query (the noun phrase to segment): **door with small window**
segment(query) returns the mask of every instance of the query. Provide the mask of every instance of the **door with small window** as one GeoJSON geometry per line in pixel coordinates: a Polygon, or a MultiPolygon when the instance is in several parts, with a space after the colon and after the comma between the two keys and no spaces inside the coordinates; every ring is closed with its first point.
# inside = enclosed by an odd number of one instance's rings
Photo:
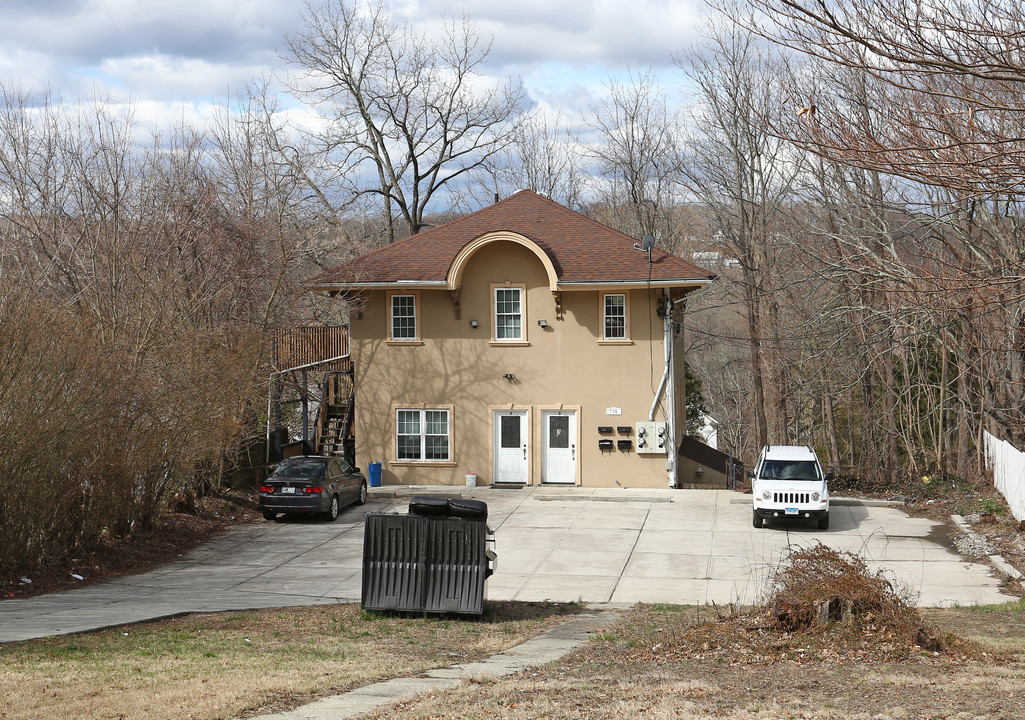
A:
{"type": "Polygon", "coordinates": [[[575,410],[546,410],[542,412],[543,442],[542,483],[575,484],[577,476],[577,419],[575,410]]]}
{"type": "Polygon", "coordinates": [[[526,410],[497,410],[493,412],[494,474],[494,483],[527,484],[529,479],[529,436],[526,410]]]}

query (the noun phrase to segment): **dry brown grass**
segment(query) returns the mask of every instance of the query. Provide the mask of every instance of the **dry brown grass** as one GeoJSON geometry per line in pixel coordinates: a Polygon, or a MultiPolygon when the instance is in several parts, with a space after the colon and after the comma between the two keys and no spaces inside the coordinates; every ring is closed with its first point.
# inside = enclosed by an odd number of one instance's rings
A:
{"type": "Polygon", "coordinates": [[[947,609],[939,622],[944,628],[971,625],[981,630],[987,623],[980,614],[1003,627],[1003,652],[982,645],[946,652],[927,651],[892,637],[857,636],[847,633],[811,632],[785,633],[771,628],[763,612],[719,613],[707,608],[640,606],[624,614],[622,621],[561,662],[496,681],[482,681],[452,692],[422,698],[378,711],[372,718],[446,719],[501,718],[512,720],[674,718],[678,720],[813,720],[964,719],[1009,720],[1022,717],[1022,689],[1025,685],[1025,606],[1013,605],[994,614],[972,609],[947,609]]]}
{"type": "Polygon", "coordinates": [[[410,618],[369,615],[350,605],[196,616],[78,636],[48,639],[0,646],[0,687],[4,687],[0,718],[10,720],[46,717],[53,720],[92,718],[154,719],[159,718],[232,718],[259,708],[282,709],[386,678],[414,674],[426,669],[484,657],[519,643],[556,624],[577,607],[564,605],[491,603],[483,620],[410,618]]]}

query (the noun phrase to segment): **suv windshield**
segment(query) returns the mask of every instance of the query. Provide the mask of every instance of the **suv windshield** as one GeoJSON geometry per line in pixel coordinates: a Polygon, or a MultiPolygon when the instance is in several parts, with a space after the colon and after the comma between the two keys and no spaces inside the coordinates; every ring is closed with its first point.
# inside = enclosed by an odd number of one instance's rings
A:
{"type": "Polygon", "coordinates": [[[285,462],[278,466],[271,475],[275,478],[288,478],[311,479],[322,477],[325,467],[325,463],[318,461],[300,461],[298,462],[285,462]]]}
{"type": "Polygon", "coordinates": [[[793,480],[816,481],[821,479],[816,463],[812,461],[797,461],[765,460],[760,475],[761,479],[793,480]]]}

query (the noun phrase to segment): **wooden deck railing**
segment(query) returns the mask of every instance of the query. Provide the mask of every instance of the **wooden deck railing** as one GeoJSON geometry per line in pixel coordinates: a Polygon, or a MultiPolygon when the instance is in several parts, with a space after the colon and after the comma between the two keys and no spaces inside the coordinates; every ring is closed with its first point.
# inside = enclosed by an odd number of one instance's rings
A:
{"type": "MultiPolygon", "coordinates": [[[[348,325],[337,326],[313,325],[276,331],[272,338],[271,360],[275,373],[349,355],[348,325]]],[[[327,364],[316,369],[326,372],[337,371],[346,371],[351,367],[348,359],[327,364]]]]}

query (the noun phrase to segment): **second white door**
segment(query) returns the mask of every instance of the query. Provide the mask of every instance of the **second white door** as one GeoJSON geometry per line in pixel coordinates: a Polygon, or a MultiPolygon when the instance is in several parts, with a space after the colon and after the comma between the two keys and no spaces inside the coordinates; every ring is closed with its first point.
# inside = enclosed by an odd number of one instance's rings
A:
{"type": "Polygon", "coordinates": [[[543,446],[542,483],[575,484],[577,473],[577,419],[575,410],[542,410],[543,446]]]}

